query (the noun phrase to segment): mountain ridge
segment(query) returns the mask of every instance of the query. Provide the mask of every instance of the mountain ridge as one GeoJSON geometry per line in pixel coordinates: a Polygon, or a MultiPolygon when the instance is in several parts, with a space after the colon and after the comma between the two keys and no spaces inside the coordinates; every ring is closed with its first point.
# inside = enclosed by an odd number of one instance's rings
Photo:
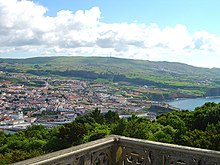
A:
{"type": "Polygon", "coordinates": [[[48,59],[52,58],[50,59],[63,58],[98,58],[109,59],[107,58],[112,59],[122,60],[141,61],[145,61],[155,63],[168,63],[184,65],[197,68],[212,69],[220,69],[220,68],[216,67],[209,68],[207,67],[201,67],[188,64],[180,62],[163,61],[153,61],[149,60],[135,59],[124,58],[116,57],[111,57],[95,56],[46,56],[42,57],[35,57],[19,58],[0,58],[0,64],[3,61],[11,61],[11,60],[19,62],[17,61],[23,61],[23,62],[25,61],[39,59],[48,59]]]}

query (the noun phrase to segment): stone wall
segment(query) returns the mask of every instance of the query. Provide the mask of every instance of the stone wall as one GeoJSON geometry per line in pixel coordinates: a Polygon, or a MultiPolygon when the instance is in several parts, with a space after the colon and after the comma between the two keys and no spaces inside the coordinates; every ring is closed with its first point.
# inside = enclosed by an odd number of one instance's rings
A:
{"type": "Polygon", "coordinates": [[[220,165],[220,152],[196,148],[175,145],[149,141],[113,135],[105,138],[70,148],[52,153],[31,159],[24,161],[13,164],[15,165],[220,165]]]}

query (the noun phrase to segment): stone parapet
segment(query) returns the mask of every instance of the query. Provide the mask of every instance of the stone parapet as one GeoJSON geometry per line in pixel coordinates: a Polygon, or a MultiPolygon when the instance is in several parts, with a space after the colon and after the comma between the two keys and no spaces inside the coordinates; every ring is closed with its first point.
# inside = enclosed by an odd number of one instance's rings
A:
{"type": "Polygon", "coordinates": [[[108,137],[66,149],[48,154],[16,163],[13,165],[220,165],[220,152],[216,151],[202,149],[189,147],[163,143],[131,138],[121,136],[113,135],[108,137]]]}

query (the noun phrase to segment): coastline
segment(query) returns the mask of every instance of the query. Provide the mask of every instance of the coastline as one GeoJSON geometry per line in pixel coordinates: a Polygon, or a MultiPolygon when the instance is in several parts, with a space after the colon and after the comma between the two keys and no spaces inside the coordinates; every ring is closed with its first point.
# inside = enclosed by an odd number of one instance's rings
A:
{"type": "Polygon", "coordinates": [[[209,97],[205,97],[189,98],[180,98],[172,100],[166,101],[163,102],[167,104],[168,104],[174,107],[184,110],[194,110],[195,108],[203,105],[207,102],[211,102],[220,103],[220,96],[213,96],[209,97]]]}

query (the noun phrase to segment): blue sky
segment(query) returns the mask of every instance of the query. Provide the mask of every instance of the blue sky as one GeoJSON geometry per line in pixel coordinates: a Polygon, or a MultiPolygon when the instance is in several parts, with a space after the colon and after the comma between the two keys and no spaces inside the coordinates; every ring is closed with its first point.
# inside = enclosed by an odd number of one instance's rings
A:
{"type": "Polygon", "coordinates": [[[46,6],[48,9],[47,15],[55,16],[58,11],[63,10],[70,10],[74,12],[78,10],[87,10],[95,6],[99,7],[102,13],[102,20],[107,23],[124,22],[128,22],[130,23],[135,21],[138,23],[143,23],[147,24],[152,23],[156,23],[162,28],[166,26],[174,26],[177,24],[182,24],[186,25],[189,31],[192,32],[199,30],[206,30],[212,33],[220,34],[220,22],[219,20],[220,12],[219,8],[220,4],[220,0],[135,0],[137,1],[129,0],[131,1],[125,0],[37,0],[36,2],[46,6]]]}
{"type": "Polygon", "coordinates": [[[72,56],[78,55],[87,56],[112,56],[116,57],[157,61],[168,61],[185,63],[196,66],[209,67],[220,67],[220,30],[220,22],[219,20],[220,12],[219,8],[220,4],[220,0],[144,0],[128,1],[122,0],[118,1],[114,0],[33,0],[0,0],[0,57],[5,58],[23,58],[41,56],[59,56],[63,55],[72,56]]]}

